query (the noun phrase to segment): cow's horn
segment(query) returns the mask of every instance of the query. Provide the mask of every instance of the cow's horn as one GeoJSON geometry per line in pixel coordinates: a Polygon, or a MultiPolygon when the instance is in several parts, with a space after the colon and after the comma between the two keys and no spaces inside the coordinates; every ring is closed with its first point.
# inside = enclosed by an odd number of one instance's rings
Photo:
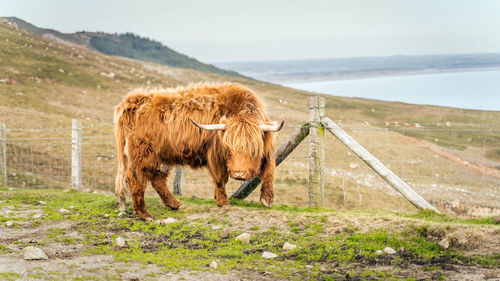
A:
{"type": "Polygon", "coordinates": [[[196,122],[190,118],[188,119],[196,126],[202,129],[207,130],[224,130],[226,126],[226,124],[200,124],[196,122]]]}
{"type": "Polygon", "coordinates": [[[263,131],[266,131],[277,132],[281,130],[284,124],[284,120],[282,120],[281,123],[273,122],[273,124],[271,125],[265,124],[261,124],[260,127],[263,131]]]}

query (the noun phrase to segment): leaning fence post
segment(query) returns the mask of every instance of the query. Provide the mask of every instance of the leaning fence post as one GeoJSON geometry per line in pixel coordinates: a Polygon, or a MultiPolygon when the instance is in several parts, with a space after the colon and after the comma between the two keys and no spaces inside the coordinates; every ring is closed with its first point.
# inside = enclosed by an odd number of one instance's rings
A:
{"type": "Polygon", "coordinates": [[[325,115],[325,99],[322,97],[312,96],[309,101],[310,111],[309,117],[310,127],[310,141],[309,150],[310,154],[309,163],[309,206],[323,206],[324,196],[324,171],[325,167],[324,158],[324,129],[321,122],[325,115]]]}
{"type": "Polygon", "coordinates": [[[180,166],[175,168],[173,186],[173,190],[174,194],[181,196],[182,196],[182,184],[183,168],[180,166]]]}
{"type": "Polygon", "coordinates": [[[73,118],[72,123],[72,161],[71,172],[72,188],[82,192],[82,122],[73,118]]]}
{"type": "Polygon", "coordinates": [[[419,209],[427,209],[439,213],[437,209],[429,203],[417,193],[407,184],[394,173],[392,171],[369,152],[328,117],[324,117],[322,121],[327,130],[333,134],[336,137],[347,147],[359,157],[378,174],[390,185],[399,192],[412,204],[419,209]]]}
{"type": "Polygon", "coordinates": [[[7,133],[6,124],[2,122],[0,122],[0,141],[2,152],[2,158],[1,160],[3,172],[3,182],[4,186],[7,186],[8,181],[7,174],[7,163],[6,144],[6,135],[7,133]]]}

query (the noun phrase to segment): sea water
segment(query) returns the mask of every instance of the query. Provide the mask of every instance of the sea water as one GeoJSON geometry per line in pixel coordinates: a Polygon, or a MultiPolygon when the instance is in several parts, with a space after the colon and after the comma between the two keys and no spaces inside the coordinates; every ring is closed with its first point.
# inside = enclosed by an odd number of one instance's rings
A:
{"type": "Polygon", "coordinates": [[[461,72],[426,74],[356,79],[300,83],[287,83],[286,86],[313,92],[349,97],[358,97],[418,104],[435,105],[471,109],[493,110],[500,111],[500,71],[477,71],[473,72],[461,72]]]}

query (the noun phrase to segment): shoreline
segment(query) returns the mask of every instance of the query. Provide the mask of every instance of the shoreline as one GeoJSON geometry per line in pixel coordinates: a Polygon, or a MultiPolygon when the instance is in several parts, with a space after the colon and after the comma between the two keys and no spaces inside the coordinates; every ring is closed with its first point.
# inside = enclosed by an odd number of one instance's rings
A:
{"type": "Polygon", "coordinates": [[[295,84],[301,84],[321,82],[363,79],[387,77],[408,76],[420,75],[452,73],[475,72],[479,72],[500,71],[500,67],[482,67],[478,68],[464,68],[442,69],[430,69],[408,70],[403,71],[399,70],[395,71],[391,70],[383,71],[373,71],[351,72],[340,72],[318,75],[285,75],[281,77],[273,76],[254,77],[256,79],[287,86],[295,84]]]}

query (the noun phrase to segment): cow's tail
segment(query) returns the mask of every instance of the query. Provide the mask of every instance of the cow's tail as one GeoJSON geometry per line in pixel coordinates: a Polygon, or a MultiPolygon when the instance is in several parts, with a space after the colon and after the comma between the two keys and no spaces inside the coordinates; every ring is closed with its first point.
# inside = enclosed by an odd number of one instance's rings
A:
{"type": "Polygon", "coordinates": [[[123,109],[120,105],[115,108],[114,121],[114,129],[117,142],[117,156],[118,162],[117,175],[115,181],[115,194],[117,198],[119,210],[123,212],[126,210],[126,198],[129,192],[128,185],[126,179],[128,161],[127,156],[127,149],[126,141],[123,124],[121,120],[123,109]]]}

